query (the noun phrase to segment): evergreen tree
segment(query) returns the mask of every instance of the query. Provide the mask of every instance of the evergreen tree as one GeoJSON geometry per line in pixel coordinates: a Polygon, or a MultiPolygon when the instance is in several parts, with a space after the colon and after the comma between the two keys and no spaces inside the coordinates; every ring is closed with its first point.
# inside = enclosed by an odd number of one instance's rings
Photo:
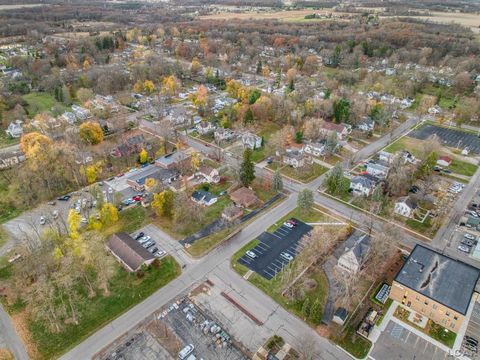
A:
{"type": "Polygon", "coordinates": [[[262,62],[260,59],[257,64],[256,72],[257,74],[261,74],[262,72],[262,62]]]}
{"type": "Polygon", "coordinates": [[[328,193],[335,196],[339,196],[343,195],[347,193],[350,187],[350,183],[348,179],[344,176],[343,171],[341,164],[337,164],[330,172],[325,181],[326,191],[328,193]]]}
{"type": "Polygon", "coordinates": [[[283,179],[278,169],[277,172],[276,170],[272,179],[272,190],[276,192],[279,192],[283,190],[283,179]]]}
{"type": "Polygon", "coordinates": [[[311,309],[311,306],[309,298],[307,297],[304,301],[302,305],[302,307],[301,312],[304,318],[305,319],[309,318],[311,309]]]}
{"type": "Polygon", "coordinates": [[[311,190],[307,189],[303,189],[303,190],[299,192],[297,200],[297,205],[301,210],[305,212],[310,211],[313,207],[314,204],[313,193],[311,190]]]}
{"type": "Polygon", "coordinates": [[[310,310],[309,319],[311,322],[317,325],[320,324],[322,316],[321,306],[319,300],[317,299],[312,305],[310,310]]]}
{"type": "Polygon", "coordinates": [[[249,107],[245,113],[244,119],[244,123],[245,125],[250,124],[254,122],[254,118],[253,113],[250,107],[249,107]]]}
{"type": "Polygon", "coordinates": [[[243,161],[241,165],[239,176],[240,176],[240,181],[243,185],[243,186],[247,187],[252,183],[255,178],[255,173],[254,164],[251,158],[252,151],[251,150],[247,148],[244,152],[243,157],[243,161]]]}

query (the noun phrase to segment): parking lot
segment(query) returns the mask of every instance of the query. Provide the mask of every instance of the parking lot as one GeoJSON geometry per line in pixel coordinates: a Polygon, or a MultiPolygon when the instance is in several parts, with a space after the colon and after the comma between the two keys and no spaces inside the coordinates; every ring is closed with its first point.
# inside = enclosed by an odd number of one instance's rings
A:
{"type": "MultiPolygon", "coordinates": [[[[480,299],[477,299],[474,305],[471,316],[465,335],[473,338],[480,342],[480,299]]],[[[471,359],[480,358],[480,355],[472,353],[470,350],[464,348],[461,350],[466,352],[464,353],[469,356],[471,359]]]]}
{"type": "Polygon", "coordinates": [[[445,146],[461,149],[468,148],[471,153],[480,154],[480,139],[477,135],[458,130],[431,125],[427,124],[411,132],[409,136],[419,139],[424,140],[432,135],[436,134],[445,146]]]}
{"type": "Polygon", "coordinates": [[[428,341],[416,335],[394,321],[390,321],[376,342],[373,349],[370,354],[369,358],[374,360],[395,359],[437,360],[446,359],[451,359],[448,354],[428,341]]]}
{"type": "Polygon", "coordinates": [[[291,256],[292,259],[295,258],[296,254],[302,250],[303,245],[299,242],[303,236],[312,230],[312,227],[296,219],[292,219],[298,224],[291,228],[284,225],[280,226],[274,233],[263,232],[257,239],[261,242],[250,251],[256,255],[253,257],[245,254],[237,261],[241,264],[256,272],[263,277],[270,280],[291,261],[285,257],[291,256]],[[281,255],[286,253],[289,255],[281,255]]]}
{"type": "Polygon", "coordinates": [[[132,238],[141,244],[145,249],[159,258],[165,257],[167,254],[167,252],[162,245],[159,237],[158,232],[151,231],[153,227],[149,227],[131,234],[132,238]]]}
{"type": "Polygon", "coordinates": [[[470,202],[469,202],[461,219],[455,231],[449,244],[459,255],[470,256],[471,258],[479,241],[480,235],[480,192],[476,191],[470,202]]]}

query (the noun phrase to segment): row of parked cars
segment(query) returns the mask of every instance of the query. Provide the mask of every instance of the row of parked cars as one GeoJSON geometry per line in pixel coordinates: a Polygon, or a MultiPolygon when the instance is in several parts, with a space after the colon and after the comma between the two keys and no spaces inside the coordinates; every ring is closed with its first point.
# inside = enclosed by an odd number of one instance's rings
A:
{"type": "Polygon", "coordinates": [[[449,192],[455,194],[457,194],[461,192],[465,186],[464,184],[458,182],[454,182],[448,189],[449,192]]]}
{"type": "Polygon", "coordinates": [[[457,248],[461,251],[466,253],[469,254],[472,248],[472,247],[476,246],[476,245],[478,241],[477,237],[469,233],[465,233],[463,237],[460,241],[460,243],[457,248]]]}
{"type": "Polygon", "coordinates": [[[475,354],[479,353],[478,352],[478,340],[474,338],[469,336],[465,336],[463,340],[462,346],[475,354]]]}
{"type": "Polygon", "coordinates": [[[160,250],[156,245],[155,241],[151,239],[151,237],[147,235],[143,232],[141,232],[134,237],[137,242],[148,251],[155,256],[159,258],[163,257],[167,254],[164,250],[160,250]]]}

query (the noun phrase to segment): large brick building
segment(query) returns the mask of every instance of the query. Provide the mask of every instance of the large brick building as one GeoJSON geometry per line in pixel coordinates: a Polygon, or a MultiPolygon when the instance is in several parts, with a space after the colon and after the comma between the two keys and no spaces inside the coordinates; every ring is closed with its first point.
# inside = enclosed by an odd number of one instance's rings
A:
{"type": "Polygon", "coordinates": [[[396,301],[451,331],[458,332],[463,321],[475,292],[476,285],[480,274],[480,270],[463,262],[453,259],[417,244],[392,283],[390,297],[396,301]]]}

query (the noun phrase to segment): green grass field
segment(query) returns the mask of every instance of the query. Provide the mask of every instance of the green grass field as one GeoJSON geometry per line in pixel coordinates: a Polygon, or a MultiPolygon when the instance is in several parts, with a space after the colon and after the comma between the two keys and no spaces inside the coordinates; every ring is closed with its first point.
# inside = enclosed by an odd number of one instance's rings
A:
{"type": "MultiPolygon", "coordinates": [[[[66,111],[69,108],[63,104],[56,101],[52,94],[46,93],[37,92],[33,92],[23,96],[23,99],[28,103],[27,108],[28,114],[30,118],[34,117],[37,113],[42,112],[48,112],[52,113],[52,109],[54,106],[59,108],[60,112],[66,111]]],[[[58,115],[57,113],[52,115],[58,115]]]]}
{"type": "Polygon", "coordinates": [[[179,266],[172,257],[163,258],[158,269],[152,267],[146,270],[143,278],[139,279],[133,274],[128,273],[119,267],[117,272],[110,282],[110,296],[97,296],[84,302],[78,309],[80,323],[76,325],[67,325],[65,329],[58,333],[51,333],[42,322],[32,321],[29,328],[34,342],[38,347],[43,359],[57,358],[61,354],[65,352],[79,343],[97,330],[146,298],[178,276],[181,272],[179,266]]]}
{"type": "Polygon", "coordinates": [[[312,181],[323,174],[328,171],[328,169],[314,162],[308,169],[299,168],[297,169],[289,166],[285,166],[279,171],[283,174],[289,177],[304,183],[307,183],[312,181]]]}
{"type": "Polygon", "coordinates": [[[453,160],[449,167],[447,168],[450,170],[454,173],[467,176],[473,176],[477,170],[477,166],[473,164],[457,160],[453,160]]]}

